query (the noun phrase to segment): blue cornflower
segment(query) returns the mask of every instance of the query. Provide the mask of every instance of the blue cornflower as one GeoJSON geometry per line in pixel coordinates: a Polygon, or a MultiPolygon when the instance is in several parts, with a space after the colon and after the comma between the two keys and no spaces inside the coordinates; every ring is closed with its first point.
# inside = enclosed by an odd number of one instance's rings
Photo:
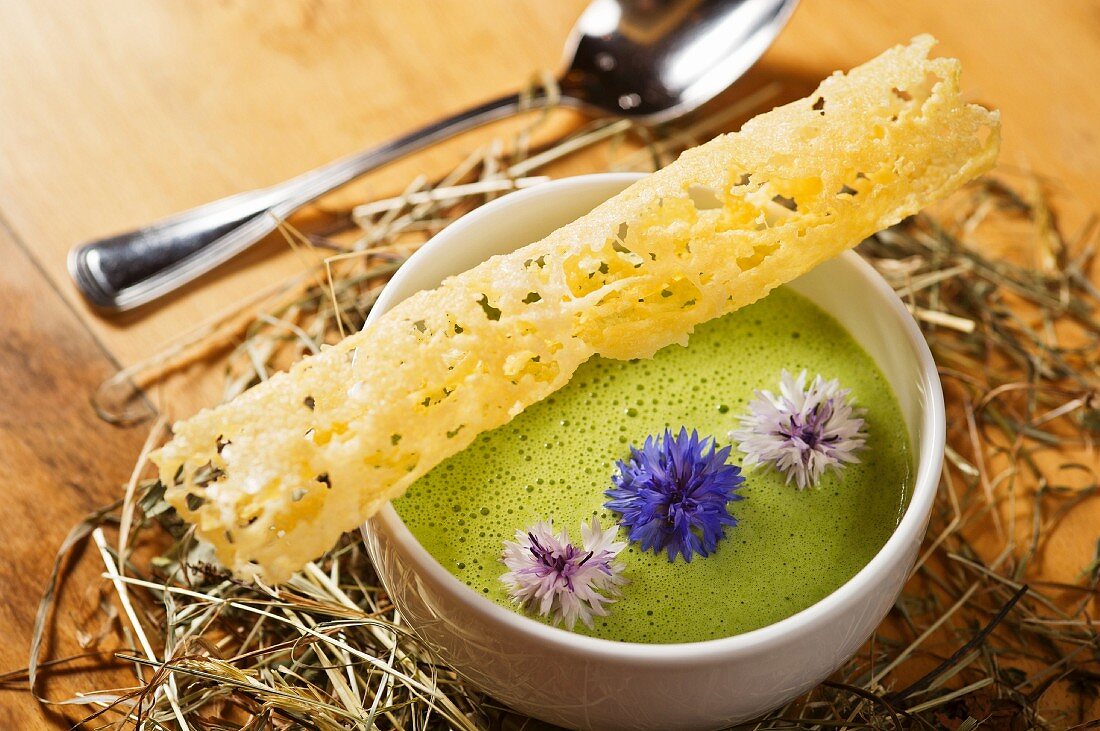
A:
{"type": "Polygon", "coordinates": [[[728,502],[744,498],[734,492],[744,483],[739,467],[726,463],[731,451],[729,446],[718,451],[711,437],[700,440],[696,430],[689,434],[684,427],[676,437],[667,428],[661,436],[649,436],[641,449],[632,446],[630,460],[617,462],[619,473],[611,478],[616,487],[604,493],[611,499],[605,506],[621,515],[620,523],[627,528],[630,540],[639,542],[643,551],[653,550],[656,555],[666,549],[670,563],[681,553],[687,563],[695,553],[707,557],[723,536],[725,526],[736,526],[738,521],[728,512],[728,502]]]}

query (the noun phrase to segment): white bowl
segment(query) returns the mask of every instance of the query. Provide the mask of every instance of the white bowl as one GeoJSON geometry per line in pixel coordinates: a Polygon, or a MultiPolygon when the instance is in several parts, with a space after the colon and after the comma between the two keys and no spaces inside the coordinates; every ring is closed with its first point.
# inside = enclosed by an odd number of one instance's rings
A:
{"type": "MultiPolygon", "coordinates": [[[[925,532],[942,465],[945,429],[941,384],[925,340],[906,309],[884,280],[856,254],[849,251],[790,284],[835,317],[871,355],[894,388],[918,461],[911,500],[898,528],[877,555],[849,581],[814,605],[772,625],[731,637],[697,643],[641,644],[596,639],[546,625],[492,603],[449,573],[419,544],[389,505],[364,526],[364,538],[382,581],[403,618],[439,658],[452,665],[472,683],[519,711],[560,725],[581,729],[630,729],[717,728],[753,718],[779,706],[814,687],[852,656],[872,633],[897,598],[911,570],[925,532]]],[[[507,195],[472,212],[440,233],[409,259],[389,283],[370,314],[369,322],[417,291],[437,286],[445,277],[473,267],[490,256],[510,252],[580,216],[640,178],[635,174],[598,174],[563,179],[507,195]]]]}

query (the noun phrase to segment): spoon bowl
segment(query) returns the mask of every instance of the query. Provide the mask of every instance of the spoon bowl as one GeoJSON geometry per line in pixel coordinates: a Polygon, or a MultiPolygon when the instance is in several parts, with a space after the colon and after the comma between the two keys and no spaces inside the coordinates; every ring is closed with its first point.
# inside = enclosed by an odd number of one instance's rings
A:
{"type": "Polygon", "coordinates": [[[589,5],[575,25],[566,46],[566,70],[559,82],[563,98],[606,114],[634,117],[644,124],[661,124],[690,112],[717,96],[743,75],[769,47],[794,10],[797,0],[673,0],[669,2],[625,2],[621,0],[596,0],[589,5]]]}

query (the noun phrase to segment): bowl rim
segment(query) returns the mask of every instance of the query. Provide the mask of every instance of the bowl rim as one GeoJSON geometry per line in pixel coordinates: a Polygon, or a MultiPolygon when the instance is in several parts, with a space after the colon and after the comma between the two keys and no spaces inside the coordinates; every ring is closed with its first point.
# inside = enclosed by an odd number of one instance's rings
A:
{"type": "MultiPolygon", "coordinates": [[[[595,657],[675,664],[694,664],[733,655],[788,639],[792,633],[804,632],[843,609],[873,587],[882,572],[904,557],[908,546],[922,541],[939,483],[946,435],[945,411],[941,381],[929,347],[913,317],[895,292],[873,267],[850,249],[839,256],[883,302],[887,313],[897,322],[916,358],[920,378],[917,389],[926,395],[920,421],[920,448],[910,501],[895,530],[873,558],[845,583],[810,606],[769,625],[732,636],[693,642],[667,643],[635,643],[588,636],[537,621],[487,599],[449,572],[419,543],[389,502],[360,529],[366,539],[372,520],[381,523],[403,550],[406,559],[454,598],[490,620],[557,650],[595,657]]],[[[506,194],[461,217],[417,250],[388,282],[368,316],[368,324],[401,301],[395,294],[421,263],[436,255],[453,238],[480,224],[483,218],[517,205],[533,203],[546,194],[570,188],[602,187],[621,182],[624,188],[643,177],[645,173],[597,173],[562,178],[506,194]]]]}

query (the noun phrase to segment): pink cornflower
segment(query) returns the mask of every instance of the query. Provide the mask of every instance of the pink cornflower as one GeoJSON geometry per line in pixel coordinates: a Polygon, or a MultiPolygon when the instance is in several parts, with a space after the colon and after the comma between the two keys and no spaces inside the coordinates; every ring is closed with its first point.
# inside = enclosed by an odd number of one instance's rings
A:
{"type": "Polygon", "coordinates": [[[615,559],[627,542],[615,541],[617,526],[604,530],[594,516],[589,524],[581,524],[581,548],[570,542],[565,529],[554,535],[552,520],[542,521],[525,530],[517,530],[514,541],[505,542],[503,560],[509,571],[500,577],[514,601],[552,619],[555,624],[563,622],[571,630],[579,620],[589,627],[593,626],[593,616],[604,616],[608,613],[606,608],[619,594],[619,587],[627,582],[621,575],[623,564],[615,559]]]}
{"type": "Polygon", "coordinates": [[[828,468],[839,474],[846,465],[860,462],[855,453],[865,445],[863,410],[855,407],[850,397],[850,390],[841,388],[837,379],[826,380],[817,374],[807,388],[807,373],[804,369],[797,378],[782,370],[779,395],[766,390],[758,390],[748,412],[740,418],[740,428],[731,432],[730,436],[746,456],[743,464],[745,468],[767,464],[784,473],[788,484],[794,480],[799,490],[816,485],[828,468]]]}

